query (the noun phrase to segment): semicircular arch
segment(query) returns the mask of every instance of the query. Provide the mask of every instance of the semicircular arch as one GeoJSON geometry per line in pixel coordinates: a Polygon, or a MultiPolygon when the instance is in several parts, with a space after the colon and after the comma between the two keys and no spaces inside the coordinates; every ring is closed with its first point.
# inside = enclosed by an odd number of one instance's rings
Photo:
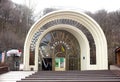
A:
{"type": "Polygon", "coordinates": [[[25,64],[24,68],[25,70],[30,69],[29,63],[29,59],[26,58],[29,58],[29,54],[30,44],[32,40],[32,38],[35,33],[36,32],[44,25],[48,22],[52,20],[61,19],[70,19],[74,20],[78,22],[84,26],[85,26],[85,28],[89,30],[89,31],[92,35],[95,42],[96,48],[96,58],[97,62],[96,65],[92,66],[93,65],[87,65],[89,71],[89,69],[108,69],[107,50],[107,42],[104,34],[101,28],[92,18],[85,14],[81,12],[68,10],[62,10],[58,11],[55,11],[48,14],[44,16],[33,25],[28,33],[28,34],[25,41],[24,50],[24,66],[25,64]]]}

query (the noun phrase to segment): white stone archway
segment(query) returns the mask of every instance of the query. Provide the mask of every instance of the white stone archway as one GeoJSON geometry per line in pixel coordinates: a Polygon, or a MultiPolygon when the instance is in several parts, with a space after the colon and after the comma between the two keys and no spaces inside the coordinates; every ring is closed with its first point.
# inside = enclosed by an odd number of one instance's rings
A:
{"type": "Polygon", "coordinates": [[[31,67],[35,69],[33,70],[38,70],[38,46],[40,45],[38,45],[40,41],[46,33],[56,29],[60,29],[65,30],[69,32],[74,35],[77,39],[79,43],[81,48],[81,70],[103,70],[108,69],[108,65],[107,44],[105,36],[102,30],[98,24],[90,17],[83,13],[76,11],[65,10],[61,10],[59,11],[55,11],[44,16],[33,25],[30,30],[26,38],[24,48],[24,70],[30,70],[31,67]],[[35,51],[35,65],[29,65],[29,51],[31,42],[33,37],[36,32],[40,29],[47,23],[53,20],[57,20],[58,19],[67,19],[74,20],[81,24],[87,29],[88,29],[91,34],[92,34],[96,47],[96,65],[90,65],[90,53],[88,41],[86,37],[83,32],[73,26],[68,25],[64,24],[63,25],[61,24],[51,26],[42,32],[39,38],[36,42],[35,51]],[[87,58],[84,60],[83,61],[82,57],[83,57],[87,58]]]}

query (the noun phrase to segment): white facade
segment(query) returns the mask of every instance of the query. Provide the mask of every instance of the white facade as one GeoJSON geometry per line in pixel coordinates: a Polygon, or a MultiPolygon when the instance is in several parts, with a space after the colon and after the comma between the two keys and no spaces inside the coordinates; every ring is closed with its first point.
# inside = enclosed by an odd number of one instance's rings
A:
{"type": "Polygon", "coordinates": [[[24,48],[24,70],[30,70],[32,67],[34,70],[38,70],[38,56],[39,44],[41,40],[48,32],[56,30],[63,30],[67,31],[73,35],[78,41],[80,45],[81,53],[80,51],[81,61],[81,70],[104,70],[108,69],[108,61],[107,46],[107,42],[104,34],[101,28],[92,18],[85,14],[81,12],[75,11],[65,10],[61,10],[59,11],[55,11],[48,14],[44,16],[33,25],[28,33],[28,34],[25,41],[24,48]],[[57,20],[58,19],[67,19],[74,20],[83,25],[92,35],[95,43],[96,49],[96,63],[95,65],[91,65],[90,62],[90,49],[89,42],[86,37],[84,33],[80,30],[74,26],[66,24],[59,24],[51,26],[42,32],[37,41],[36,40],[35,49],[35,65],[29,65],[29,58],[30,54],[29,52],[31,42],[34,35],[42,26],[49,22],[53,20],[57,20]]]}

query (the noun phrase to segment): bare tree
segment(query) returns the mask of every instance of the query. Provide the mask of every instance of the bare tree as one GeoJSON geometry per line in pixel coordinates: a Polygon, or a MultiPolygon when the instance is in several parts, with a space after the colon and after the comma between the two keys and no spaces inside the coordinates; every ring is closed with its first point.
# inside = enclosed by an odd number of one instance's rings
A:
{"type": "Polygon", "coordinates": [[[0,15],[0,43],[1,47],[0,45],[0,50],[7,50],[13,48],[20,48],[22,50],[24,45],[24,41],[27,33],[29,29],[33,23],[32,15],[32,11],[28,8],[25,6],[12,3],[10,0],[1,0],[0,7],[0,12],[1,10],[0,15]],[[29,19],[29,23],[28,21],[29,19]]]}

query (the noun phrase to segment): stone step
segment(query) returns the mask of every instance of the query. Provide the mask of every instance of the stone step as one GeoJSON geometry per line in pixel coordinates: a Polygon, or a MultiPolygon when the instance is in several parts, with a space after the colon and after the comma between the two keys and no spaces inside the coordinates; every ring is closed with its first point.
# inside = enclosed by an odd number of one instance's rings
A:
{"type": "Polygon", "coordinates": [[[89,80],[28,80],[16,81],[19,82],[120,82],[120,80],[116,79],[111,79],[113,80],[109,79],[111,80],[103,80],[105,79],[101,80],[102,79],[98,80],[99,79],[95,80],[91,80],[87,79],[89,80]]]}
{"type": "MultiPolygon", "coordinates": [[[[16,81],[19,82],[120,82],[120,77],[116,75],[116,71],[104,70],[100,71],[102,70],[97,70],[99,71],[63,71],[65,72],[61,71],[62,72],[58,71],[60,72],[56,71],[40,71],[33,74],[25,78],[20,81],[16,81]]],[[[118,71],[117,72],[118,74],[118,71]]]]}

